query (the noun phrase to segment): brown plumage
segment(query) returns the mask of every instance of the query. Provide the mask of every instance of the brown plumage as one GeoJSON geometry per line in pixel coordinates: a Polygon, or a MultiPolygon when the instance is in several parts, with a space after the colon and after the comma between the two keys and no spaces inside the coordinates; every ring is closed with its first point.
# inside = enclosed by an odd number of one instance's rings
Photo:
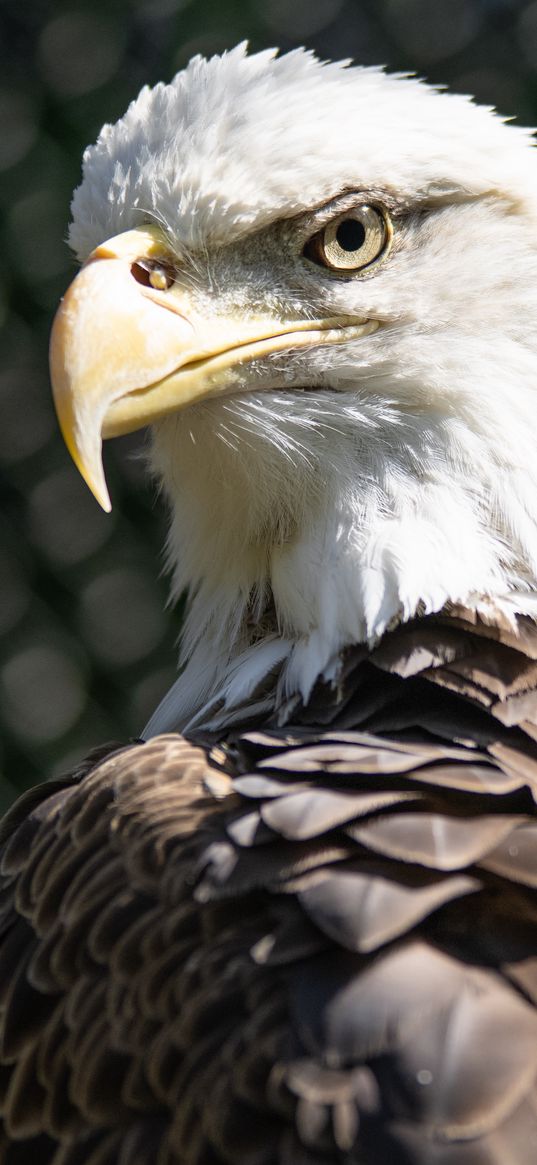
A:
{"type": "Polygon", "coordinates": [[[386,635],[376,650],[351,649],[339,689],[318,686],[308,707],[289,706],[286,724],[264,723],[216,742],[170,735],[110,752],[74,776],[23,796],[4,823],[2,839],[1,1050],[2,1165],[333,1165],[533,1165],[537,1159],[537,936],[537,627],[521,619],[518,634],[498,622],[489,626],[463,610],[409,622],[386,635]]]}

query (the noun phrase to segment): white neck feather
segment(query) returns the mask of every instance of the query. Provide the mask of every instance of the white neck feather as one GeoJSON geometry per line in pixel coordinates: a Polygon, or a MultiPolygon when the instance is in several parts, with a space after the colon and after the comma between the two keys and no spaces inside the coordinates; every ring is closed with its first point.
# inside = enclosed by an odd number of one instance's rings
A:
{"type": "Polygon", "coordinates": [[[386,404],[386,383],[377,382],[346,392],[262,392],[206,402],[156,428],[151,460],[173,504],[168,556],[174,572],[173,594],[189,589],[190,603],[181,648],[182,674],[148,725],[146,733],[232,720],[242,702],[255,703],[256,693],[272,670],[278,677],[257,706],[259,710],[296,691],[306,699],[318,676],[334,677],[342,649],[355,642],[374,642],[390,624],[458,602],[475,609],[491,606],[508,614],[537,612],[537,463],[527,419],[530,401],[521,395],[520,384],[530,384],[534,355],[517,347],[510,364],[517,389],[490,366],[486,370],[487,393],[480,397],[478,381],[458,367],[456,396],[430,389],[398,378],[396,404],[386,404]]]}

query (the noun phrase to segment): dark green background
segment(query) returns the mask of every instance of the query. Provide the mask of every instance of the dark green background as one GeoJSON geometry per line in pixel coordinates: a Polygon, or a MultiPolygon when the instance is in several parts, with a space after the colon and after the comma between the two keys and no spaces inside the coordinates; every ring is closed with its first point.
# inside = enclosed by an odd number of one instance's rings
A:
{"type": "Polygon", "coordinates": [[[416,70],[435,82],[445,82],[531,124],[537,122],[537,3],[506,0],[142,0],[136,2],[4,0],[0,4],[2,67],[0,74],[0,319],[3,325],[0,365],[0,736],[0,809],[11,800],[16,790],[69,767],[95,744],[136,734],[174,676],[179,612],[164,612],[166,582],[160,575],[165,518],[142,468],[143,438],[124,439],[106,448],[106,464],[114,507],[112,515],[103,515],[71,465],[56,429],[47,380],[47,338],[55,305],[75,270],[64,242],[71,192],[79,180],[81,150],[96,136],[104,120],[115,120],[144,83],[170,78],[195,52],[213,53],[248,38],[253,49],[276,44],[284,49],[302,42],[332,58],[353,56],[360,63],[386,63],[393,69],[416,70]]]}

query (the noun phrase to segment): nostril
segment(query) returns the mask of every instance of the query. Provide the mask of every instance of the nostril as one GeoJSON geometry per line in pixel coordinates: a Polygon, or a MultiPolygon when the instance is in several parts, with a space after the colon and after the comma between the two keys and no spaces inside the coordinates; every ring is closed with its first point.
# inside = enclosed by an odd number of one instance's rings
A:
{"type": "Polygon", "coordinates": [[[137,282],[145,286],[151,286],[150,279],[150,271],[140,262],[134,262],[131,266],[131,273],[137,282]]]}
{"type": "Polygon", "coordinates": [[[171,287],[174,281],[174,277],[171,270],[168,266],[161,263],[151,262],[147,260],[140,259],[131,264],[131,273],[137,282],[144,286],[151,287],[156,290],[165,291],[171,287]]]}

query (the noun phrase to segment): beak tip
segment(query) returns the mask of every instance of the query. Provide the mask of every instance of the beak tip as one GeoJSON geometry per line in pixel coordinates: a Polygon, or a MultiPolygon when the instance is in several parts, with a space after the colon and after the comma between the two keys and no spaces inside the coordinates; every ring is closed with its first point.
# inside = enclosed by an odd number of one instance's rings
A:
{"type": "Polygon", "coordinates": [[[112,506],[107,486],[104,478],[104,474],[99,474],[99,477],[82,472],[82,475],[97,502],[105,513],[111,513],[112,506]]]}
{"type": "Polygon", "coordinates": [[[112,507],[101,458],[101,445],[100,438],[98,438],[98,448],[94,450],[92,442],[88,448],[80,447],[71,441],[71,434],[63,433],[67,446],[77,469],[84,481],[103,511],[107,513],[111,512],[112,507]]]}
{"type": "Polygon", "coordinates": [[[108,495],[105,497],[97,497],[96,499],[104,512],[109,514],[112,510],[112,505],[108,495]]]}

